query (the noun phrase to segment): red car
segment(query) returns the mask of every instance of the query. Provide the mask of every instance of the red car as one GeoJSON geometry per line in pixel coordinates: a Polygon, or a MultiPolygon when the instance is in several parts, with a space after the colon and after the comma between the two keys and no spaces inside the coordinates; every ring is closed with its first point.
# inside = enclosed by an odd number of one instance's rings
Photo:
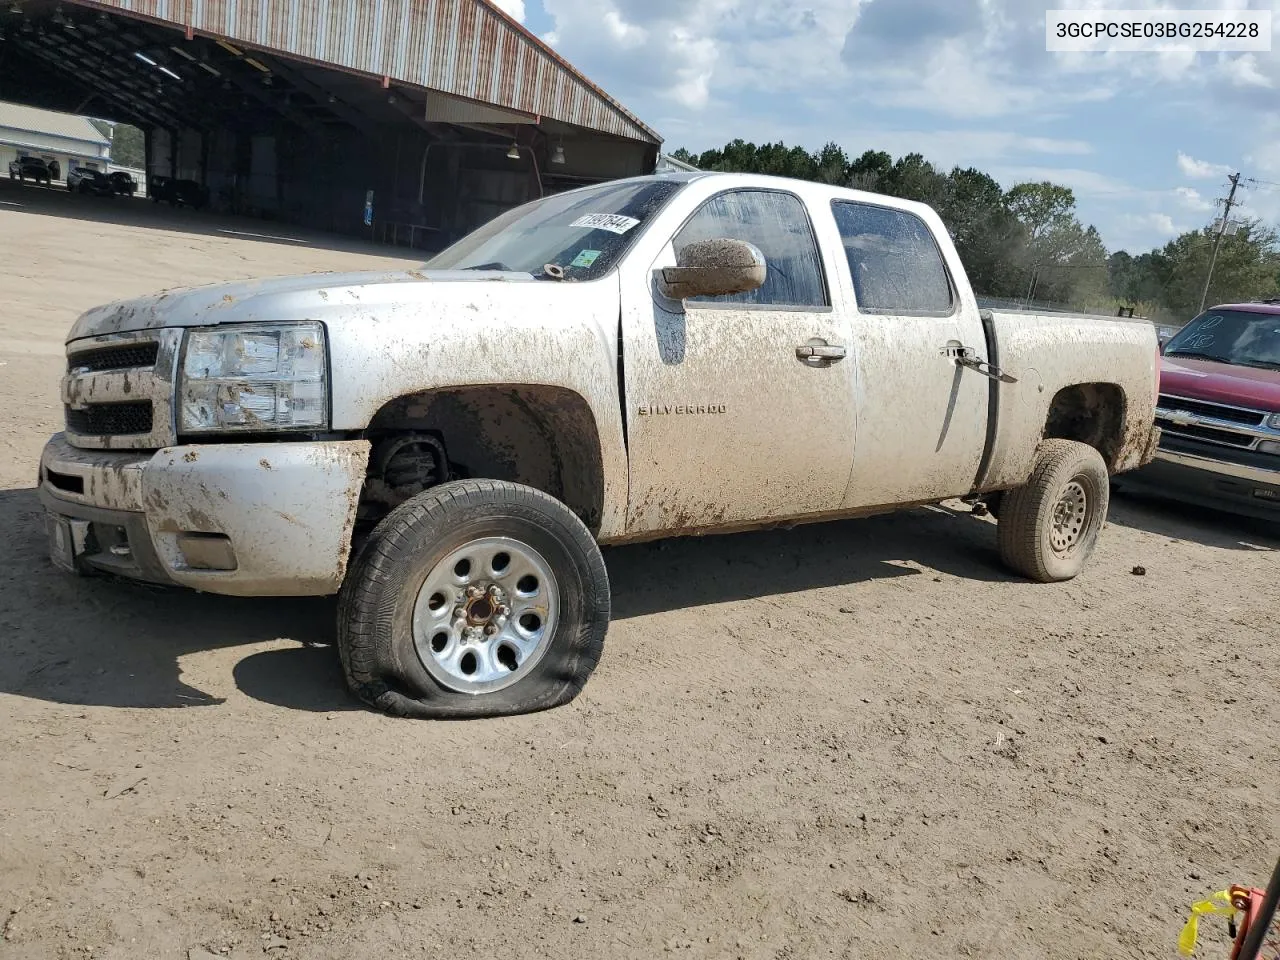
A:
{"type": "Polygon", "coordinates": [[[1259,518],[1280,520],[1280,301],[1219,305],[1197,316],[1164,345],[1160,392],[1156,417],[1162,433],[1156,461],[1131,475],[1125,485],[1140,486],[1160,495],[1259,518]]]}

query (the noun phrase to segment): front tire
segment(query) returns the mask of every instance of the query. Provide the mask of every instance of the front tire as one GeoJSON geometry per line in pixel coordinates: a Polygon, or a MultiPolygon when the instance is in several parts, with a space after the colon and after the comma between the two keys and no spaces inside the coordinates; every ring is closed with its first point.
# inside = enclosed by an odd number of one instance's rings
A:
{"type": "Polygon", "coordinates": [[[1002,559],[1013,571],[1041,583],[1065,581],[1078,575],[1094,550],[1109,507],[1110,484],[1107,466],[1096,449],[1074,441],[1054,439],[1041,443],[1032,475],[1025,486],[1005,492],[1000,505],[997,538],[1002,559]]]}
{"type": "Polygon", "coordinates": [[[338,647],[349,686],[362,701],[391,715],[433,718],[473,718],[527,713],[563,705],[579,694],[601,656],[610,613],[610,588],[602,556],[589,530],[563,503],[530,487],[494,480],[465,480],[433,487],[396,508],[376,527],[353,561],[339,599],[338,647]]]}

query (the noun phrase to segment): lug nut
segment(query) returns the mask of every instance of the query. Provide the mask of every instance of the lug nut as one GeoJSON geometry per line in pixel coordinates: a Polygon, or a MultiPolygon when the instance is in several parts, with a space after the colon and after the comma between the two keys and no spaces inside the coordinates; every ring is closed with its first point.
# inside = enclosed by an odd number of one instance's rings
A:
{"type": "Polygon", "coordinates": [[[484,592],[478,585],[471,585],[466,590],[467,597],[474,599],[480,597],[484,592]]]}
{"type": "Polygon", "coordinates": [[[489,623],[484,628],[484,633],[488,636],[492,636],[497,634],[500,628],[494,623],[489,623]]]}

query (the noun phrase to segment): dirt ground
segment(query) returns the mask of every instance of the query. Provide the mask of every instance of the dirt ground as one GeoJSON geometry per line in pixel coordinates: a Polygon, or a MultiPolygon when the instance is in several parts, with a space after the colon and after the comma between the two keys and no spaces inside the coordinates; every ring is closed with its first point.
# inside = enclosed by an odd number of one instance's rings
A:
{"type": "MultiPolygon", "coordinates": [[[[991,523],[958,509],[607,551],[617,610],[600,670],[574,705],[529,717],[461,724],[394,720],[362,710],[345,692],[333,648],[333,602],[228,599],[64,576],[50,567],[34,483],[40,445],[58,428],[62,338],[77,312],[106,300],[185,283],[393,262],[379,252],[264,224],[224,221],[133,201],[73,197],[0,184],[0,533],[0,958],[89,958],[635,957],[824,957],[1169,958],[1189,903],[1234,882],[1263,883],[1280,848],[1280,640],[1276,628],[1280,529],[1213,514],[1118,497],[1094,563],[1077,582],[1049,587],[1017,581],[999,568],[991,523]],[[309,241],[246,238],[249,231],[309,241]]],[[[1205,957],[1225,957],[1223,925],[1207,922],[1205,957]]]]}

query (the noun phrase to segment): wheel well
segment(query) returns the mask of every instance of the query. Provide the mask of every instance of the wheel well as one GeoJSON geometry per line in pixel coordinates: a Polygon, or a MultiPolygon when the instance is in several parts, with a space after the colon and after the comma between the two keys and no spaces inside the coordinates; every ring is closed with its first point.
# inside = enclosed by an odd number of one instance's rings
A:
{"type": "Polygon", "coordinates": [[[385,404],[374,417],[366,433],[372,444],[369,471],[361,501],[362,520],[374,522],[396,505],[428,487],[453,479],[478,478],[512,481],[534,487],[564,502],[596,534],[603,514],[604,482],[599,436],[592,412],[581,395],[567,389],[537,385],[497,385],[440,389],[401,397],[385,404]],[[392,484],[388,484],[388,465],[393,465],[392,484]]]}
{"type": "Polygon", "coordinates": [[[1099,451],[1110,468],[1116,463],[1122,444],[1126,402],[1124,393],[1118,385],[1107,383],[1075,384],[1062,389],[1055,396],[1050,407],[1043,434],[1044,439],[1066,439],[1085,443],[1099,451]]]}

